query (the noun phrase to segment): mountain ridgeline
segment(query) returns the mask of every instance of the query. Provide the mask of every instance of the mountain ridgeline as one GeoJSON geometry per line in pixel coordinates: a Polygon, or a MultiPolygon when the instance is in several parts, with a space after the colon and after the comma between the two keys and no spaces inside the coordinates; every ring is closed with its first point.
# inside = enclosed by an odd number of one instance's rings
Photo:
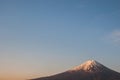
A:
{"type": "Polygon", "coordinates": [[[51,76],[38,78],[34,79],[30,79],[33,80],[120,80],[120,73],[119,73],[108,68],[98,62],[94,60],[89,60],[84,63],[78,66],[74,67],[74,68],[69,70],[62,73],[51,76]]]}

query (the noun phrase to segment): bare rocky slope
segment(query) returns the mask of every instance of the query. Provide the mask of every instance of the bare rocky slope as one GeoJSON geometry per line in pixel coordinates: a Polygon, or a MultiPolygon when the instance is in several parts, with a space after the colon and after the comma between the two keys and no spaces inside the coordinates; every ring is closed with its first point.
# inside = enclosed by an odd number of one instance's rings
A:
{"type": "Polygon", "coordinates": [[[89,60],[84,63],[78,66],[74,67],[74,68],[62,73],[51,76],[38,78],[34,79],[30,79],[33,80],[120,80],[120,73],[119,73],[108,68],[98,62],[94,60],[89,60]]]}

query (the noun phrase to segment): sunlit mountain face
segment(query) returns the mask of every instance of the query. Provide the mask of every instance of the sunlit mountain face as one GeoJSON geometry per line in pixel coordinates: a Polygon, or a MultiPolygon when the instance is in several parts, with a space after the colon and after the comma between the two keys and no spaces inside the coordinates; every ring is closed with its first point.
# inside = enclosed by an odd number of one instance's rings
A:
{"type": "Polygon", "coordinates": [[[62,73],[50,76],[44,77],[33,79],[30,80],[120,80],[120,73],[119,73],[108,68],[98,62],[94,60],[89,60],[84,63],[69,70],[62,73]]]}

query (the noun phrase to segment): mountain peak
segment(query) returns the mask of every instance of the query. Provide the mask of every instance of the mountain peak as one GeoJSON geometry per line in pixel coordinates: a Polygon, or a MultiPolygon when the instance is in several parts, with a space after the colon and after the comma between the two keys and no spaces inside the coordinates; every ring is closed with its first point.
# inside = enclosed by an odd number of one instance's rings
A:
{"type": "Polygon", "coordinates": [[[73,68],[73,69],[66,71],[62,73],[57,74],[50,76],[43,77],[34,79],[31,80],[120,80],[120,73],[114,71],[106,67],[98,62],[94,60],[89,60],[80,65],[73,68]]]}
{"type": "Polygon", "coordinates": [[[103,67],[103,65],[98,62],[94,60],[89,60],[85,62],[78,66],[77,66],[70,70],[71,71],[80,71],[81,70],[87,72],[95,72],[102,71],[103,67]]]}

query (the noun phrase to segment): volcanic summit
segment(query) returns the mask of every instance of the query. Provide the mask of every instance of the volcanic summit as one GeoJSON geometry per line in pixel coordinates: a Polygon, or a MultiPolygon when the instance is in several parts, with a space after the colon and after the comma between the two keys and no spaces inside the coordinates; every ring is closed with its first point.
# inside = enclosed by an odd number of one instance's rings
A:
{"type": "Polygon", "coordinates": [[[91,72],[101,72],[104,68],[105,70],[105,66],[104,66],[98,62],[94,60],[89,60],[84,63],[78,66],[77,66],[70,70],[71,71],[78,71],[91,72]]]}
{"type": "Polygon", "coordinates": [[[44,77],[33,79],[31,80],[120,80],[120,73],[117,72],[110,69],[98,62],[94,60],[89,60],[85,62],[80,65],[73,68],[69,70],[62,73],[50,76],[44,77]]]}

